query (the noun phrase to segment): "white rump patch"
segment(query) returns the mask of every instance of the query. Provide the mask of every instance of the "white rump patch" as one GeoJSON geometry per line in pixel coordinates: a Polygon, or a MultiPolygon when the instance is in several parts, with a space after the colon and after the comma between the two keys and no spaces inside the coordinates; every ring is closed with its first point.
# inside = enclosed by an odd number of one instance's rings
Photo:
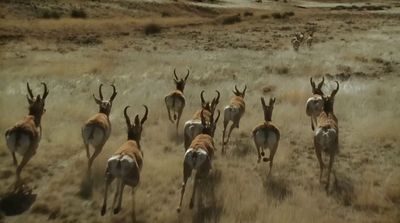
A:
{"type": "Polygon", "coordinates": [[[328,129],[324,130],[323,128],[319,128],[316,130],[315,137],[316,135],[318,145],[320,145],[323,150],[329,150],[334,149],[336,149],[331,147],[333,146],[337,146],[337,142],[336,141],[337,137],[337,133],[335,129],[328,129]]]}
{"type": "Polygon", "coordinates": [[[122,156],[118,155],[114,155],[109,159],[108,160],[108,165],[110,173],[115,177],[120,178],[128,175],[129,173],[136,164],[135,160],[130,157],[131,156],[125,155],[122,156]]]}
{"type": "Polygon", "coordinates": [[[16,152],[22,156],[28,151],[31,144],[32,143],[30,138],[28,135],[21,133],[20,134],[18,141],[19,142],[16,142],[17,138],[17,136],[15,132],[6,135],[7,146],[11,152],[16,152]]]}
{"type": "Polygon", "coordinates": [[[256,144],[261,146],[263,148],[267,148],[271,149],[276,144],[278,139],[276,135],[272,132],[268,132],[265,130],[260,130],[256,132],[255,137],[256,144]]]}
{"type": "Polygon", "coordinates": [[[194,150],[193,148],[189,148],[186,152],[184,158],[184,162],[189,165],[192,169],[198,170],[203,163],[207,161],[208,154],[207,153],[205,150],[201,149],[194,150]],[[193,158],[196,153],[197,157],[196,159],[193,158]]]}
{"type": "Polygon", "coordinates": [[[321,96],[317,95],[319,96],[313,96],[308,99],[306,103],[306,112],[308,116],[318,116],[323,110],[324,103],[321,96]]]}
{"type": "Polygon", "coordinates": [[[91,126],[85,126],[82,133],[85,144],[90,144],[94,147],[101,146],[99,145],[103,144],[106,139],[106,136],[104,131],[102,128],[91,126]],[[92,132],[93,130],[93,134],[92,132]]]}
{"type": "Polygon", "coordinates": [[[234,122],[234,120],[240,118],[238,117],[240,114],[240,109],[236,107],[230,106],[226,106],[224,109],[224,122],[226,122],[230,121],[234,122]]]}
{"type": "Polygon", "coordinates": [[[182,101],[179,99],[175,99],[174,101],[173,97],[167,97],[166,99],[166,103],[167,107],[171,108],[173,111],[177,112],[181,109],[180,108],[184,107],[184,105],[182,101]]]}

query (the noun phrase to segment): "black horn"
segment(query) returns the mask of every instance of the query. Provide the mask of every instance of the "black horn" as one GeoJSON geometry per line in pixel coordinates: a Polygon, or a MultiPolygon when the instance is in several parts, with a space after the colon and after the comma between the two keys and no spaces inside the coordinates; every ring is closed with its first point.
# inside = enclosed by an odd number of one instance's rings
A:
{"type": "Polygon", "coordinates": [[[143,105],[145,109],[145,113],[142,119],[141,120],[141,125],[143,125],[143,123],[147,120],[148,112],[148,107],[145,105],[143,105]]]}
{"type": "Polygon", "coordinates": [[[111,84],[111,85],[113,89],[113,93],[111,97],[110,98],[110,102],[112,102],[116,96],[117,94],[116,88],[114,84],[111,84]]]}
{"type": "Polygon", "coordinates": [[[42,99],[45,100],[49,92],[47,87],[46,83],[42,82],[40,83],[44,86],[44,90],[43,94],[42,99]]]}
{"type": "Polygon", "coordinates": [[[33,99],[34,98],[33,93],[30,87],[28,81],[27,83],[27,89],[30,99],[33,99]]]}
{"type": "Polygon", "coordinates": [[[131,106],[127,105],[129,106],[126,106],[124,110],[124,114],[126,122],[128,129],[132,128],[131,127],[131,122],[129,117],[127,113],[127,109],[131,106]]]}

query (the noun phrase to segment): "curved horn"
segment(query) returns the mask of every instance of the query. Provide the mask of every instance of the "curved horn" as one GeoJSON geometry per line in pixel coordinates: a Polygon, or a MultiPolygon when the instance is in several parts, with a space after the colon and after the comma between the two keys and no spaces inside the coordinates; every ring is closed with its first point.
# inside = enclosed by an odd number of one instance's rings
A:
{"type": "Polygon", "coordinates": [[[275,102],[275,98],[270,98],[269,105],[269,106],[273,106],[275,102]]]}
{"type": "Polygon", "coordinates": [[[179,79],[176,73],[176,68],[174,68],[174,72],[173,70],[174,74],[174,76],[176,81],[179,81],[179,79]]]}
{"type": "Polygon", "coordinates": [[[44,87],[44,91],[42,97],[43,100],[45,100],[49,92],[47,87],[46,83],[42,82],[41,83],[44,87]]]}
{"type": "Polygon", "coordinates": [[[30,98],[33,99],[34,98],[33,93],[30,87],[28,81],[27,83],[27,90],[30,98]]]}
{"type": "Polygon", "coordinates": [[[202,106],[206,103],[204,97],[204,95],[203,95],[205,91],[203,90],[202,90],[200,95],[201,99],[201,104],[202,106]]]}
{"type": "Polygon", "coordinates": [[[217,90],[216,89],[217,96],[215,100],[215,103],[218,104],[219,102],[220,96],[220,92],[217,90]]]}
{"type": "Polygon", "coordinates": [[[246,84],[242,93],[244,95],[247,89],[247,85],[246,84]]]}
{"type": "Polygon", "coordinates": [[[331,96],[332,97],[334,97],[338,91],[339,89],[339,82],[337,81],[335,81],[337,86],[335,90],[332,91],[331,96]]]}
{"type": "Polygon", "coordinates": [[[103,100],[102,89],[103,84],[100,84],[99,87],[99,95],[101,100],[103,100]]]}
{"type": "Polygon", "coordinates": [[[141,125],[143,125],[143,123],[147,120],[148,112],[148,107],[145,105],[143,105],[145,109],[145,113],[142,119],[141,120],[141,125]]]}
{"type": "Polygon", "coordinates": [[[318,89],[322,89],[321,88],[324,82],[324,77],[323,75],[322,80],[318,85],[318,89]]]}
{"type": "Polygon", "coordinates": [[[128,129],[132,128],[131,127],[131,122],[129,117],[127,113],[127,110],[130,106],[129,105],[125,107],[124,110],[124,114],[126,122],[128,129]]]}
{"type": "Polygon", "coordinates": [[[111,84],[111,85],[113,89],[113,93],[111,97],[110,98],[110,102],[112,102],[116,96],[117,94],[116,88],[114,84],[111,84]]]}
{"type": "Polygon", "coordinates": [[[96,97],[94,93],[93,96],[93,97],[96,103],[99,104],[102,102],[102,101],[97,98],[96,97]]]}
{"type": "Polygon", "coordinates": [[[190,73],[189,69],[187,69],[187,74],[184,79],[186,83],[186,81],[190,73]]]}
{"type": "Polygon", "coordinates": [[[202,125],[205,126],[206,126],[206,123],[203,113],[204,110],[202,109],[200,114],[201,120],[202,125]]]}
{"type": "Polygon", "coordinates": [[[266,107],[265,101],[263,97],[261,97],[261,103],[264,109],[265,105],[266,107]]]}
{"type": "Polygon", "coordinates": [[[310,78],[310,83],[312,87],[313,91],[315,88],[315,84],[311,76],[310,78]]]}
{"type": "Polygon", "coordinates": [[[220,111],[218,108],[217,112],[217,116],[215,120],[216,121],[211,122],[214,124],[216,124],[218,122],[220,115],[220,111]]]}
{"type": "Polygon", "coordinates": [[[235,87],[236,92],[239,92],[239,89],[238,91],[236,84],[235,87]]]}

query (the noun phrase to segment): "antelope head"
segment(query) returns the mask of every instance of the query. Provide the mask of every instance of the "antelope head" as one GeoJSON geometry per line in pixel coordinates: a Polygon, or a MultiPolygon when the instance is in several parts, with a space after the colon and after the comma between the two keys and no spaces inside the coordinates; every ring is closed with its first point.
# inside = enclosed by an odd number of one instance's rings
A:
{"type": "Polygon", "coordinates": [[[261,97],[261,102],[264,113],[264,117],[265,121],[272,121],[272,114],[274,106],[274,104],[276,100],[276,98],[270,98],[269,103],[269,105],[266,105],[266,104],[263,97],[261,97]]]}
{"type": "Polygon", "coordinates": [[[216,128],[218,120],[220,116],[220,112],[221,111],[217,110],[217,116],[215,120],[214,119],[214,114],[212,113],[210,118],[210,122],[207,122],[203,114],[203,109],[201,112],[201,121],[203,128],[202,133],[204,134],[211,135],[209,136],[214,137],[214,135],[216,128]]]}
{"type": "Polygon", "coordinates": [[[45,113],[46,109],[44,108],[45,104],[45,100],[47,97],[49,92],[47,88],[47,85],[43,82],[41,82],[44,88],[43,94],[41,95],[39,94],[35,97],[30,87],[28,81],[27,83],[27,92],[28,90],[27,98],[29,105],[29,115],[33,115],[36,119],[37,124],[39,125],[40,123],[41,116],[45,113]]]}
{"type": "Polygon", "coordinates": [[[336,82],[336,89],[333,90],[329,96],[325,96],[323,97],[324,103],[324,111],[327,113],[333,113],[334,100],[335,96],[339,89],[339,85],[338,81],[334,81],[336,82]]]}
{"type": "Polygon", "coordinates": [[[186,78],[181,78],[179,79],[176,73],[176,69],[174,69],[174,81],[176,85],[176,89],[181,91],[182,92],[184,91],[185,85],[190,72],[188,68],[187,73],[185,77],[186,78]]]}
{"type": "Polygon", "coordinates": [[[324,93],[322,91],[322,87],[324,83],[324,77],[322,77],[322,81],[319,83],[317,87],[316,86],[315,82],[313,80],[311,76],[310,81],[310,83],[312,87],[312,93],[315,94],[322,96],[324,96],[324,93]]]}
{"type": "Polygon", "coordinates": [[[140,120],[138,115],[135,116],[134,123],[131,123],[130,119],[127,113],[127,109],[131,106],[126,106],[124,110],[124,114],[126,121],[127,126],[128,140],[133,140],[137,142],[139,145],[139,143],[141,139],[141,134],[143,129],[143,125],[146,120],[147,120],[148,112],[148,107],[145,105],[143,105],[145,109],[145,113],[142,119],[140,120]]]}
{"type": "Polygon", "coordinates": [[[218,105],[220,96],[220,93],[217,89],[216,91],[217,95],[211,102],[206,102],[204,98],[204,90],[203,90],[200,95],[201,99],[201,104],[202,108],[211,112],[212,113],[214,113],[215,110],[217,105],[218,105]]]}
{"type": "Polygon", "coordinates": [[[101,98],[97,98],[93,93],[93,97],[95,101],[99,106],[99,112],[102,113],[106,114],[107,116],[110,114],[112,106],[112,103],[115,98],[117,94],[116,88],[114,84],[111,84],[112,88],[113,88],[113,92],[109,100],[104,100],[102,92],[102,88],[103,84],[100,84],[99,89],[99,97],[101,98]]]}
{"type": "Polygon", "coordinates": [[[235,90],[233,92],[236,96],[244,98],[245,96],[245,94],[247,87],[245,84],[244,90],[241,92],[238,90],[236,84],[235,86],[235,90]]]}

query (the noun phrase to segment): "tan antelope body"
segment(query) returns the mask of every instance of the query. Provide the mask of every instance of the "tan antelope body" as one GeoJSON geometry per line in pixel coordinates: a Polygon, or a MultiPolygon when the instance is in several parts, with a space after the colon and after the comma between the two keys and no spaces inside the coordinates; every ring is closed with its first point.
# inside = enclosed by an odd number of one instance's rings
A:
{"type": "Polygon", "coordinates": [[[280,132],[278,128],[273,124],[271,120],[272,116],[272,113],[275,101],[275,98],[271,98],[268,107],[265,103],[264,98],[261,98],[261,101],[264,113],[264,122],[255,127],[252,132],[254,140],[258,155],[258,161],[259,163],[262,156],[264,162],[270,161],[269,176],[272,169],[273,163],[273,159],[278,147],[280,138],[280,132]],[[264,149],[268,148],[270,152],[269,158],[265,157],[264,149]]]}
{"type": "Polygon", "coordinates": [[[7,145],[12,155],[13,159],[13,163],[16,167],[16,178],[14,190],[19,189],[21,185],[20,176],[22,169],[35,154],[42,136],[41,118],[45,111],[45,100],[49,92],[45,83],[41,83],[44,87],[44,92],[42,96],[38,95],[35,98],[29,86],[29,83],[27,83],[27,88],[28,92],[27,99],[29,103],[29,114],[11,128],[6,131],[5,136],[7,145]],[[19,165],[18,163],[15,153],[19,154],[23,157],[19,165]]]}
{"type": "Polygon", "coordinates": [[[178,133],[179,122],[184,108],[186,103],[185,100],[183,93],[187,79],[189,75],[189,70],[187,71],[187,75],[183,78],[179,79],[177,76],[175,69],[174,70],[174,81],[176,85],[176,90],[175,90],[171,92],[164,98],[168,113],[169,120],[173,123],[176,121],[176,130],[178,133]],[[173,119],[172,119],[171,115],[171,111],[173,114],[173,119]]]}
{"type": "Polygon", "coordinates": [[[134,191],[140,180],[140,174],[143,164],[143,153],[140,145],[141,135],[143,128],[143,123],[147,120],[148,110],[147,106],[145,106],[145,113],[142,119],[139,122],[139,116],[136,115],[134,123],[132,124],[127,113],[128,106],[126,106],[124,110],[124,115],[126,120],[128,135],[128,139],[108,160],[105,176],[105,191],[103,205],[101,211],[101,215],[105,214],[107,207],[107,196],[109,185],[117,178],[117,188],[113,202],[114,214],[117,214],[121,209],[124,187],[127,185],[132,187],[132,221],[136,220],[134,191]],[[117,202],[117,206],[115,206],[117,202]]]}
{"type": "Polygon", "coordinates": [[[104,100],[102,93],[102,84],[100,84],[99,89],[99,95],[100,99],[96,98],[94,94],[93,95],[94,100],[99,106],[99,112],[87,120],[82,128],[82,136],[84,144],[86,149],[88,161],[88,177],[92,176],[91,175],[91,167],[95,158],[100,154],[104,145],[108,139],[111,133],[111,124],[109,118],[112,106],[112,103],[115,98],[117,94],[115,86],[111,85],[113,89],[113,93],[109,100],[104,100]],[[89,147],[91,145],[94,149],[93,155],[90,155],[89,147]]]}
{"type": "Polygon", "coordinates": [[[222,137],[222,153],[225,153],[225,146],[229,141],[231,133],[234,128],[239,128],[239,122],[245,111],[245,105],[244,98],[247,87],[245,84],[245,89],[241,92],[240,92],[235,85],[235,91],[232,92],[236,95],[231,98],[230,104],[224,108],[224,124],[223,122],[224,127],[222,137]],[[225,135],[226,129],[230,121],[233,124],[231,125],[228,134],[226,142],[225,140],[225,135]]]}
{"type": "Polygon", "coordinates": [[[204,112],[201,113],[201,121],[203,126],[202,133],[196,136],[186,151],[184,156],[183,173],[183,181],[181,189],[181,193],[179,205],[176,211],[180,212],[183,198],[187,181],[191,175],[193,170],[195,170],[194,183],[192,196],[189,205],[190,209],[193,208],[194,201],[198,188],[199,180],[206,179],[212,167],[212,161],[215,151],[214,141],[213,138],[217,122],[219,118],[220,113],[218,109],[218,115],[214,122],[213,113],[211,116],[209,122],[205,121],[204,112]]]}
{"type": "Polygon", "coordinates": [[[202,108],[197,111],[196,111],[191,120],[189,120],[185,122],[184,129],[184,145],[185,151],[189,147],[194,138],[202,132],[203,128],[203,126],[201,122],[201,115],[202,113],[207,123],[208,122],[210,121],[210,118],[213,114],[219,101],[220,95],[220,91],[215,91],[217,92],[217,96],[210,102],[206,102],[203,95],[204,91],[204,90],[200,93],[201,99],[202,108]]]}
{"type": "MultiPolygon", "coordinates": [[[[326,190],[328,191],[330,183],[330,177],[334,160],[335,155],[339,152],[339,145],[338,138],[339,132],[338,125],[338,121],[333,111],[334,102],[334,98],[339,89],[339,84],[336,80],[337,88],[333,90],[330,96],[323,96],[324,104],[324,111],[319,115],[318,120],[318,126],[315,132],[314,139],[314,144],[316,155],[318,159],[320,166],[320,181],[321,183],[324,167],[325,169],[325,165],[322,158],[322,153],[329,155],[328,177],[327,181],[326,190]]],[[[336,181],[335,171],[333,171],[334,176],[336,181]]]]}
{"type": "Polygon", "coordinates": [[[323,97],[324,95],[322,91],[322,87],[324,82],[324,76],[319,84],[316,88],[314,83],[311,76],[310,81],[312,87],[312,91],[313,95],[307,100],[306,105],[306,113],[309,117],[310,115],[311,123],[311,128],[314,132],[315,127],[317,124],[317,118],[323,110],[324,104],[323,97]]]}

